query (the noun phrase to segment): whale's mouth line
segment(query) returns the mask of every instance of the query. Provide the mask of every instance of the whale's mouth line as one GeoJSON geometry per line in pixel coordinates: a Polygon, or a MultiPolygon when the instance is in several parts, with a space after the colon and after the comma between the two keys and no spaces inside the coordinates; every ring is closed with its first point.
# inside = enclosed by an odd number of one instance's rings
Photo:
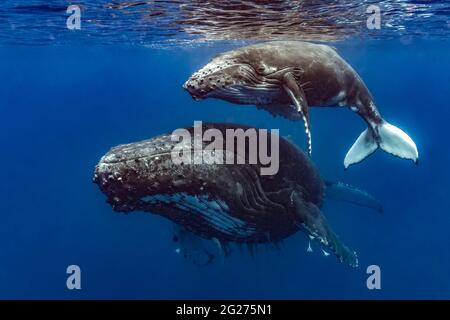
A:
{"type": "Polygon", "coordinates": [[[239,72],[240,78],[232,83],[225,86],[219,86],[208,92],[202,95],[193,95],[194,100],[199,100],[207,98],[226,98],[234,100],[239,99],[241,103],[244,102],[248,104],[266,104],[271,102],[271,96],[276,94],[280,88],[280,83],[278,79],[274,78],[270,78],[270,74],[260,74],[252,65],[244,63],[238,63],[233,66],[239,66],[239,72]]]}
{"type": "Polygon", "coordinates": [[[232,98],[233,96],[242,98],[245,95],[257,96],[258,94],[276,90],[280,88],[280,81],[275,77],[270,76],[278,71],[275,70],[270,72],[261,72],[251,64],[245,62],[237,61],[229,62],[223,61],[219,63],[215,63],[220,67],[210,67],[206,66],[193,74],[183,86],[184,89],[188,91],[192,98],[197,101],[209,98],[221,97],[221,95],[232,98]],[[205,87],[193,90],[198,83],[202,84],[207,83],[209,84],[205,87]],[[216,82],[212,80],[219,78],[216,82]],[[208,68],[207,72],[203,71],[208,68]],[[244,92],[237,92],[241,90],[244,92]]]}
{"type": "Polygon", "coordinates": [[[238,84],[218,89],[209,93],[201,98],[212,98],[225,99],[237,103],[241,104],[243,103],[248,104],[263,105],[272,103],[273,97],[277,94],[279,90],[279,86],[263,83],[255,85],[244,85],[238,84]]]}

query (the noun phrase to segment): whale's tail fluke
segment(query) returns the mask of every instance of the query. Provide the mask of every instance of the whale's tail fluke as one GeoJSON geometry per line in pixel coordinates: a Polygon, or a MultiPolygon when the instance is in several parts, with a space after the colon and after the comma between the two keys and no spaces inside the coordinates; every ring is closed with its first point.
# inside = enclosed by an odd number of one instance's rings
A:
{"type": "Polygon", "coordinates": [[[346,169],[351,165],[360,162],[373,153],[379,147],[383,150],[398,157],[411,160],[417,163],[418,161],[418,150],[413,140],[403,131],[385,121],[376,125],[374,129],[370,128],[366,129],[358,138],[348,152],[344,160],[344,165],[346,169]]]}

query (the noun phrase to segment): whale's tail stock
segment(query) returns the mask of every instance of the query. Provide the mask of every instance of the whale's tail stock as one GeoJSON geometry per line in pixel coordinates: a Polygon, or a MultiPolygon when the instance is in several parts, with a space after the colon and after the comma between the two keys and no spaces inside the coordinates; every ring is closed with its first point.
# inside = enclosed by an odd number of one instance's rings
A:
{"type": "Polygon", "coordinates": [[[344,161],[344,165],[346,169],[351,165],[360,162],[377,150],[379,147],[383,150],[398,157],[411,160],[418,164],[418,150],[413,140],[403,131],[399,128],[390,124],[383,120],[381,123],[377,124],[372,128],[370,127],[363,131],[347,153],[344,161]]]}

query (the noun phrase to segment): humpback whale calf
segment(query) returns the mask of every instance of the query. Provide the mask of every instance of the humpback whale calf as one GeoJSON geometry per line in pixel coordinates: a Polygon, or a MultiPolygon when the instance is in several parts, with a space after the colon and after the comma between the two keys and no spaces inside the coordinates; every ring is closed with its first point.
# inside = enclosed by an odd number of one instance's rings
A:
{"type": "MultiPolygon", "coordinates": [[[[279,169],[275,175],[260,175],[261,163],[218,164],[209,162],[178,164],[172,161],[172,152],[177,145],[172,132],[139,142],[114,147],[102,157],[95,169],[93,180],[106,196],[109,203],[115,211],[124,212],[142,211],[157,214],[169,219],[186,230],[201,238],[211,240],[225,252],[229,243],[245,243],[251,246],[261,243],[276,243],[301,230],[327,250],[332,251],[340,261],[354,268],[358,265],[357,254],[344,245],[332,230],[320,208],[328,193],[331,197],[374,209],[381,210],[379,203],[372,197],[359,189],[340,183],[325,182],[321,177],[318,170],[306,154],[284,138],[277,136],[279,143],[279,169]]],[[[232,124],[209,123],[204,125],[205,129],[216,129],[225,134],[226,129],[239,129],[246,130],[250,127],[232,124]]],[[[239,148],[225,144],[222,150],[203,148],[203,157],[208,157],[210,153],[222,152],[225,157],[228,152],[238,155],[239,148]]],[[[193,139],[184,143],[184,152],[196,151],[193,139]]],[[[202,259],[208,263],[214,256],[209,253],[202,259]]],[[[193,134],[193,126],[185,129],[193,134]]],[[[269,137],[272,142],[274,133],[270,133],[269,137]]],[[[210,144],[202,142],[204,147],[210,144]]],[[[180,241],[178,235],[175,240],[180,241]]]]}
{"type": "Polygon", "coordinates": [[[398,157],[418,162],[418,151],[414,142],[404,131],[392,125],[382,118],[368,89],[360,77],[346,61],[330,46],[297,41],[273,41],[248,46],[220,54],[214,58],[205,66],[191,76],[183,86],[194,99],[216,98],[239,104],[248,104],[255,105],[277,115],[293,120],[303,120],[308,141],[308,150],[310,154],[312,148],[309,106],[323,107],[348,106],[367,123],[368,128],[362,132],[345,157],[344,164],[346,168],[365,159],[379,148],[398,157]]]}

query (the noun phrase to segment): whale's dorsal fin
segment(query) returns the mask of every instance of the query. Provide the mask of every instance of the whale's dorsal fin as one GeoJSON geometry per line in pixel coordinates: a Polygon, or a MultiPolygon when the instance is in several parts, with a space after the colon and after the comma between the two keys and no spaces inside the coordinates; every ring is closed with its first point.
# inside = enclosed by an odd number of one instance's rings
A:
{"type": "Polygon", "coordinates": [[[337,47],[336,47],[332,45],[328,45],[330,48],[337,52],[338,51],[337,47]]]}
{"type": "Polygon", "coordinates": [[[328,199],[343,201],[357,205],[373,209],[381,213],[383,212],[383,208],[379,201],[374,198],[373,196],[362,190],[358,188],[351,185],[340,182],[335,182],[325,181],[326,190],[325,194],[328,199]]]}

